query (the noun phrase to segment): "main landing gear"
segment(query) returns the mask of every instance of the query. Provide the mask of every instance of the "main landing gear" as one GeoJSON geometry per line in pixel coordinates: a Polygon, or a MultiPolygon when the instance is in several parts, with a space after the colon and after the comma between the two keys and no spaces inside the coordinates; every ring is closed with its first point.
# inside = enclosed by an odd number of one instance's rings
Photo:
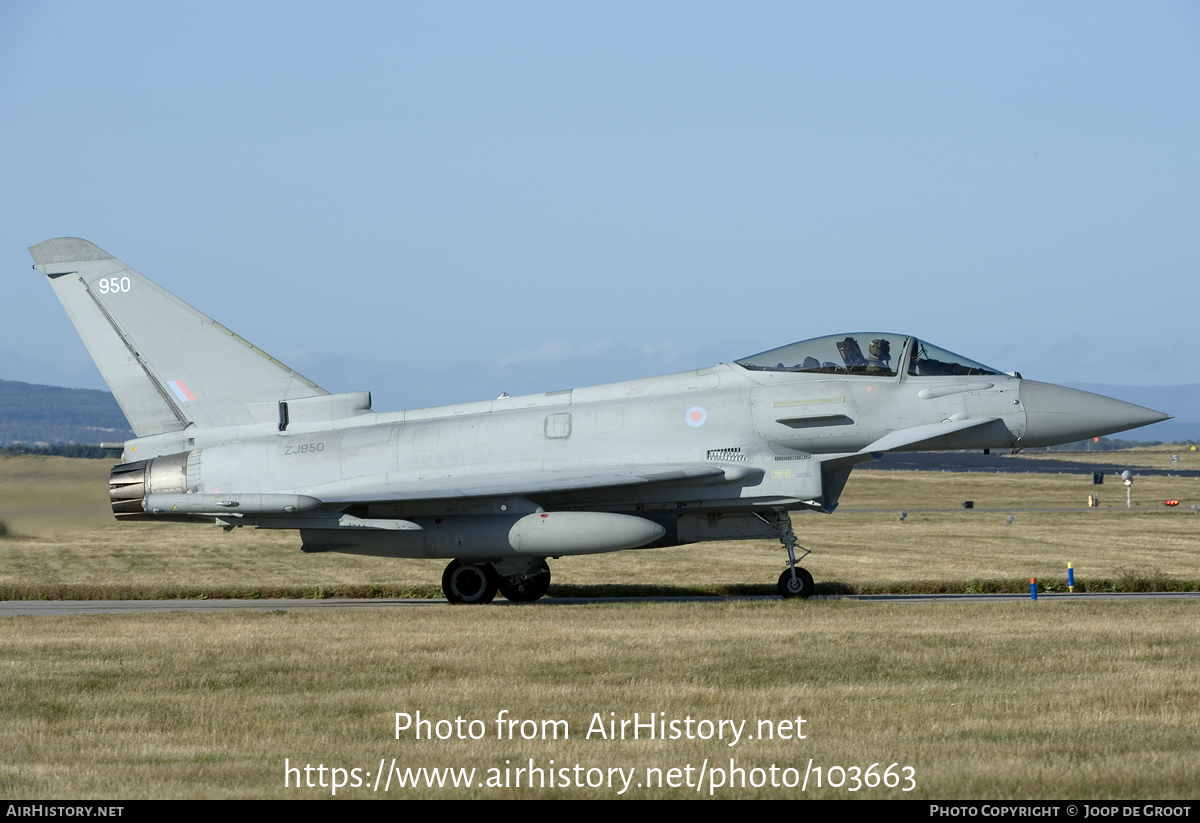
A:
{"type": "Polygon", "coordinates": [[[546,561],[542,560],[524,573],[505,576],[499,576],[499,592],[508,600],[512,602],[533,602],[541,598],[547,593],[551,580],[551,574],[546,561]]]}
{"type": "MultiPolygon", "coordinates": [[[[782,509],[773,509],[770,518],[754,513],[775,531],[789,558],[789,567],[780,575],[777,585],[780,596],[786,599],[793,598],[808,599],[815,591],[814,580],[808,571],[796,565],[795,549],[798,541],[793,531],[788,513],[782,509]]],[[[806,548],[801,560],[810,553],[806,548]]]]}
{"type": "Polygon", "coordinates": [[[485,604],[493,601],[498,592],[511,602],[535,602],[547,593],[551,579],[551,573],[544,559],[513,563],[509,561],[497,564],[487,563],[474,563],[456,559],[447,566],[442,577],[442,589],[448,601],[453,604],[485,604]]]}
{"type": "Polygon", "coordinates": [[[453,604],[489,604],[495,597],[498,591],[499,577],[490,564],[468,564],[456,559],[447,566],[442,577],[442,587],[447,600],[453,604]]]}

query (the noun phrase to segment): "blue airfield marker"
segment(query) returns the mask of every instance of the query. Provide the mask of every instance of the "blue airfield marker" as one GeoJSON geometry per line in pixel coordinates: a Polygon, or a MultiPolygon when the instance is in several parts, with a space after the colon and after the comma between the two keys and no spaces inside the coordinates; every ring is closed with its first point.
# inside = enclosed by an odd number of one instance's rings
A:
{"type": "Polygon", "coordinates": [[[1030,580],[1031,596],[1031,600],[1036,601],[1037,599],[1037,591],[1036,578],[1032,576],[1030,580]]]}

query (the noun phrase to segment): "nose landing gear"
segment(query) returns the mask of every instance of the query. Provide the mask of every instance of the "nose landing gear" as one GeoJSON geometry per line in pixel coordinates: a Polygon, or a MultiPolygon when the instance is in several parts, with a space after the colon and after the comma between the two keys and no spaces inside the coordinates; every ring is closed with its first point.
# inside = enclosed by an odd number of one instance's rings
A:
{"type": "MultiPolygon", "coordinates": [[[[770,517],[765,517],[755,512],[756,516],[775,531],[789,558],[789,566],[779,577],[777,586],[780,596],[786,599],[795,598],[806,599],[814,593],[815,585],[811,574],[806,570],[796,565],[795,549],[798,542],[791,525],[790,518],[784,509],[773,509],[770,517]]],[[[801,560],[811,552],[805,549],[801,560]]]]}

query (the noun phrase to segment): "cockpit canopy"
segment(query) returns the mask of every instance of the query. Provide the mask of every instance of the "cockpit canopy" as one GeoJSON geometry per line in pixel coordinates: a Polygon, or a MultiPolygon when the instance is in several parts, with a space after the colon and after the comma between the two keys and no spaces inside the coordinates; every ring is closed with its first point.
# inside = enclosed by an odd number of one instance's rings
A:
{"type": "Polygon", "coordinates": [[[735,362],[746,369],[758,371],[795,372],[842,375],[895,376],[903,368],[910,376],[1001,375],[1000,371],[907,336],[874,332],[815,338],[774,349],[735,362]]]}

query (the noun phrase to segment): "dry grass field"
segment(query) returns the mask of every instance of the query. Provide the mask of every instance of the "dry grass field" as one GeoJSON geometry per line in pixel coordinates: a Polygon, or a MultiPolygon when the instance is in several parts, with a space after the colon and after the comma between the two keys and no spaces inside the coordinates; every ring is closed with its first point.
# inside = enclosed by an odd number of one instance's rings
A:
{"type": "MultiPolygon", "coordinates": [[[[338,797],[615,797],[628,777],[626,797],[1125,798],[1197,798],[1200,789],[1200,605],[1192,601],[884,604],[863,602],[767,600],[466,608],[438,605],[363,611],[188,613],[1,618],[0,632],[0,798],[315,798],[332,796],[333,767],[343,769],[338,797]],[[745,720],[742,740],[607,740],[585,736],[596,712],[604,719],[745,720]],[[483,740],[395,738],[396,711],[486,723],[483,740]],[[471,786],[421,786],[372,790],[382,758],[387,769],[476,769],[471,786]],[[568,740],[496,740],[495,716],[504,709],[516,720],[567,720],[568,740]],[[853,769],[912,767],[912,789],[856,786],[853,769]],[[533,788],[513,782],[529,759],[573,783],[603,777],[603,785],[533,788]],[[793,719],[804,716],[805,740],[759,739],[759,722],[793,719]],[[314,787],[285,787],[285,758],[292,767],[311,764],[314,787]],[[811,761],[824,777],[797,788],[811,761]]],[[[1018,511],[1011,526],[1000,509],[1076,507],[1094,489],[1083,475],[970,475],[858,472],[837,515],[794,518],[816,580],[869,590],[1041,577],[1062,579],[1066,562],[1074,561],[1080,581],[1200,579],[1200,518],[1185,507],[1200,500],[1200,482],[1175,478],[1139,479],[1139,509],[1018,511]],[[1184,512],[1151,505],[1168,494],[1184,501],[1184,512]],[[976,511],[956,509],[965,498],[976,500],[976,511]]],[[[49,458],[0,458],[0,514],[12,533],[0,541],[0,590],[5,596],[218,594],[239,591],[407,590],[435,595],[442,563],[301,554],[293,534],[190,526],[114,524],[106,510],[107,463],[49,458]]],[[[602,590],[768,591],[784,562],[777,544],[751,541],[564,559],[553,564],[557,594],[602,590]]]]}
{"type": "Polygon", "coordinates": [[[626,797],[710,797],[714,797],[1196,799],[1200,780],[1200,616],[1194,602],[1064,602],[912,605],[845,602],[732,601],[471,609],[440,606],[347,612],[237,613],[4,618],[0,629],[0,798],[330,798],[332,773],[310,773],[315,787],[285,788],[284,763],[346,769],[338,797],[374,798],[443,797],[616,797],[622,785],[516,788],[506,767],[571,768],[568,779],[586,781],[588,769],[634,771],[626,797]],[[741,741],[711,739],[607,740],[586,734],[596,712],[606,722],[614,717],[746,721],[741,741]],[[810,762],[820,768],[911,767],[913,780],[894,788],[840,787],[794,786],[810,762]],[[381,759],[402,769],[475,769],[471,787],[372,787],[381,759]],[[396,711],[426,718],[480,720],[482,739],[417,740],[410,731],[394,737],[396,711]],[[496,739],[495,719],[503,709],[515,720],[567,720],[570,739],[496,739]],[[759,739],[759,722],[804,719],[805,740],[759,739]],[[654,783],[653,768],[682,770],[675,787],[654,783]],[[746,785],[728,785],[730,759],[746,771],[746,785]],[[724,773],[709,772],[698,793],[694,784],[704,762],[724,773]],[[491,768],[502,780],[488,787],[491,768]]]}

